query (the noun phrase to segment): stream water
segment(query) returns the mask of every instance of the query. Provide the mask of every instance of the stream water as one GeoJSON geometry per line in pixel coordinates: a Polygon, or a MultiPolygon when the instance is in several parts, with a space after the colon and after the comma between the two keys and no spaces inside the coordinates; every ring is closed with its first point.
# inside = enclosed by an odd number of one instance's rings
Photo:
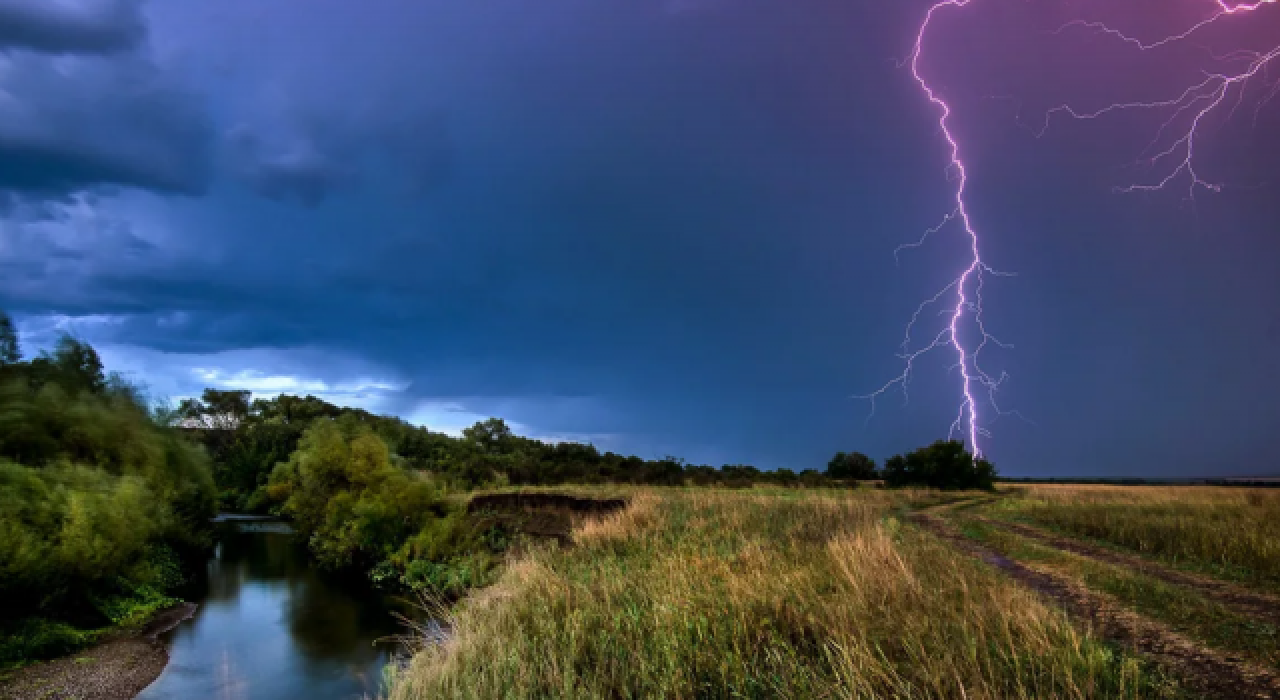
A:
{"type": "Polygon", "coordinates": [[[194,617],[163,636],[171,661],[161,675],[137,697],[143,700],[184,700],[203,698],[218,700],[343,700],[378,695],[382,681],[382,670],[397,645],[385,638],[405,631],[392,615],[395,603],[367,587],[327,577],[313,568],[301,541],[281,522],[232,521],[220,523],[218,544],[208,560],[205,573],[184,597],[199,605],[194,617]]]}

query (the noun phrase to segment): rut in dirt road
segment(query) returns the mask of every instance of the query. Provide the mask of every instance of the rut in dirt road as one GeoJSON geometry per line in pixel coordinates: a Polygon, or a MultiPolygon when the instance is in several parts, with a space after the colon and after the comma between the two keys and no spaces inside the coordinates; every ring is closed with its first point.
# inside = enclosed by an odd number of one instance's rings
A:
{"type": "Polygon", "coordinates": [[[1215,698],[1238,700],[1244,698],[1280,698],[1280,676],[1266,668],[1230,658],[1216,651],[1202,647],[1156,622],[1129,611],[1109,597],[1089,590],[1069,578],[1030,568],[966,537],[940,518],[928,513],[918,512],[908,517],[911,521],[970,555],[1003,571],[1016,581],[1060,605],[1075,619],[1088,622],[1100,635],[1149,657],[1169,672],[1181,679],[1188,688],[1215,698]]]}
{"type": "Polygon", "coordinates": [[[986,525],[999,528],[1066,552],[1129,569],[1164,582],[1194,590],[1209,599],[1246,616],[1280,627],[1280,599],[1275,597],[1245,589],[1237,585],[1175,570],[1135,555],[1129,555],[1054,534],[1028,525],[1006,522],[978,516],[974,519],[986,525]]]}

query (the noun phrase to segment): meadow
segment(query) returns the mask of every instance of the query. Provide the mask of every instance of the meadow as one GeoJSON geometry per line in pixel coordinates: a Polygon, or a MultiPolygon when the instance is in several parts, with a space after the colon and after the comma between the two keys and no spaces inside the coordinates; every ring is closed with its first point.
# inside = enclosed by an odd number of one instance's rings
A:
{"type": "Polygon", "coordinates": [[[1034,523],[1160,559],[1172,565],[1196,570],[1280,593],[1280,490],[1204,486],[1132,487],[1101,485],[1039,485],[1017,491],[1017,497],[1002,501],[997,516],[1034,523]]]}
{"type": "MultiPolygon", "coordinates": [[[[1070,496],[1063,490],[1018,487],[993,494],[881,489],[693,489],[642,487],[622,490],[630,505],[615,516],[579,520],[569,546],[539,545],[514,554],[495,583],[442,612],[452,632],[445,642],[421,640],[411,659],[392,671],[391,698],[596,697],[993,698],[1133,698],[1232,697],[1234,689],[1268,688],[1277,658],[1275,629],[1244,614],[1226,620],[1239,635],[1217,629],[1210,618],[1231,609],[1158,580],[1113,569],[1003,531],[995,517],[1070,510],[1070,496]],[[1086,620],[1081,605],[1103,611],[1100,619],[1086,620]]],[[[1186,489],[1172,493],[1093,496],[1087,488],[1079,506],[1158,500],[1166,511],[1266,507],[1270,497],[1186,489]]],[[[1228,521],[1190,518],[1209,542],[1228,521]]]]}

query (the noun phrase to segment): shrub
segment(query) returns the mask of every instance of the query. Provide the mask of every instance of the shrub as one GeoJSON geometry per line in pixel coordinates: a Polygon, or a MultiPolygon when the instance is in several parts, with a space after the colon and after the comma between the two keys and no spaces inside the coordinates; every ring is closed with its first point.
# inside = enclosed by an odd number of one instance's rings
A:
{"type": "Polygon", "coordinates": [[[399,550],[404,542],[437,517],[449,512],[443,493],[426,476],[393,466],[387,445],[367,425],[345,416],[337,420],[319,419],[305,432],[295,453],[273,471],[267,491],[273,498],[283,500],[284,512],[294,517],[298,529],[308,537],[311,550],[321,564],[330,568],[370,568],[399,550]]]}
{"type": "Polygon", "coordinates": [[[907,454],[895,456],[886,461],[883,475],[886,485],[896,488],[908,486],[923,486],[941,489],[993,489],[996,471],[993,465],[985,459],[975,457],[966,450],[962,442],[951,440],[945,441],[941,440],[907,454]]]}
{"type": "Polygon", "coordinates": [[[866,455],[856,452],[851,453],[839,452],[829,461],[825,476],[834,479],[859,480],[868,480],[878,478],[875,461],[866,455]]]}
{"type": "MultiPolygon", "coordinates": [[[[23,363],[14,338],[0,337],[0,502],[0,639],[0,663],[64,653],[96,640],[96,628],[135,621],[170,601],[163,594],[182,579],[172,546],[183,548],[208,542],[208,520],[214,513],[215,493],[208,461],[202,449],[185,442],[177,431],[156,421],[138,392],[115,376],[105,376],[96,352],[88,344],[64,336],[53,352],[23,363]]],[[[7,317],[0,313],[0,332],[7,317]]]]}

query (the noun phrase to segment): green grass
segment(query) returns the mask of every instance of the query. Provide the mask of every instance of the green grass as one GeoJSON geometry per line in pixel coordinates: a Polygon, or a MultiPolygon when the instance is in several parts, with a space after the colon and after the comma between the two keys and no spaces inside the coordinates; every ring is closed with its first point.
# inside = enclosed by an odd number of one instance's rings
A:
{"type": "Polygon", "coordinates": [[[0,669],[11,670],[31,662],[69,655],[93,645],[112,632],[134,629],[144,624],[157,612],[181,602],[160,592],[151,586],[134,584],[123,578],[115,580],[110,593],[93,594],[88,597],[101,621],[101,625],[91,627],[77,626],[62,620],[39,616],[33,616],[12,621],[0,628],[0,669]]]}
{"type": "Polygon", "coordinates": [[[1182,697],[1177,687],[1133,658],[1074,628],[1064,615],[994,571],[893,517],[895,509],[939,502],[939,495],[915,492],[638,489],[630,491],[631,505],[618,515],[579,526],[572,549],[539,548],[509,566],[495,586],[475,593],[450,615],[453,637],[445,644],[421,648],[406,668],[394,672],[390,695],[396,700],[423,698],[627,698],[661,697],[848,698],[1121,698],[1182,697]]]}
{"type": "Polygon", "coordinates": [[[1128,569],[1061,551],[1009,532],[969,520],[962,525],[965,534],[990,546],[1013,559],[1027,563],[1041,564],[1079,580],[1092,589],[1107,593],[1132,610],[1163,623],[1192,639],[1213,648],[1245,657],[1262,664],[1280,668],[1280,631],[1273,625],[1254,620],[1206,598],[1192,590],[1173,585],[1128,569]]]}
{"type": "Polygon", "coordinates": [[[1280,492],[1266,489],[1183,487],[1037,486],[1016,488],[990,512],[997,517],[1026,521],[1066,534],[1112,545],[1188,570],[1200,572],[1272,592],[1280,592],[1280,492]]]}
{"type": "Polygon", "coordinates": [[[34,661],[62,656],[76,652],[97,642],[105,631],[101,629],[80,629],[63,622],[39,618],[27,618],[0,631],[0,668],[10,670],[34,661]]]}

